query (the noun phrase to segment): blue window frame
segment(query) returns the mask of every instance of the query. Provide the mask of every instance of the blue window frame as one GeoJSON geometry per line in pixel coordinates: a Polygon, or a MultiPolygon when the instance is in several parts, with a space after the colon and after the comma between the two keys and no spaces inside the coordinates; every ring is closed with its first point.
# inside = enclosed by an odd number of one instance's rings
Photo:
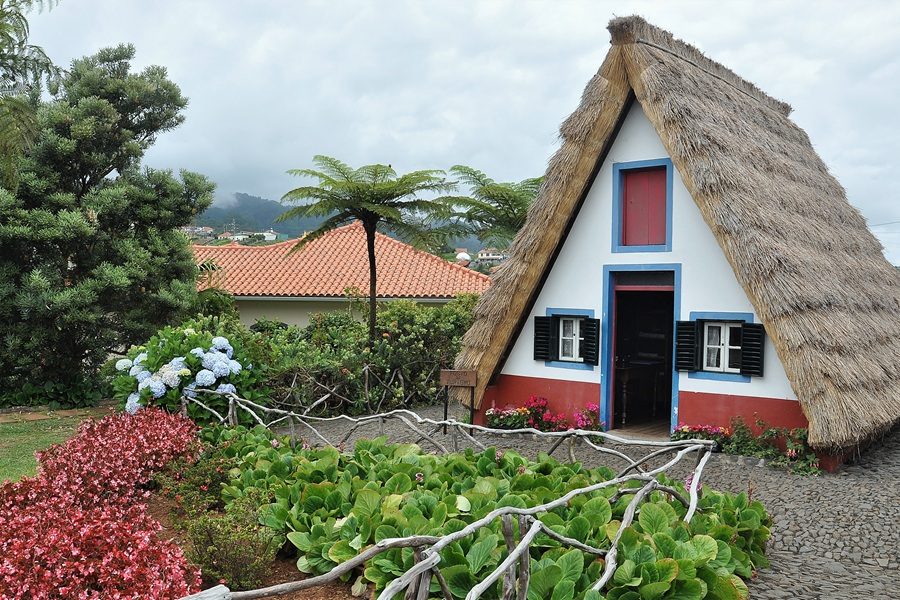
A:
{"type": "MultiPolygon", "coordinates": [[[[551,308],[547,307],[545,312],[545,316],[574,316],[579,317],[594,318],[595,311],[591,309],[557,308],[551,308]]],[[[553,361],[544,361],[545,367],[590,371],[594,370],[594,365],[568,360],[555,360],[553,361]]]]}
{"type": "MultiPolygon", "coordinates": [[[[754,319],[753,313],[741,312],[725,312],[693,311],[689,313],[689,320],[694,321],[734,322],[753,323],[754,319]]],[[[688,372],[688,378],[693,379],[699,379],[745,383],[751,383],[751,377],[737,373],[733,373],[700,370],[688,372]]],[[[706,340],[700,339],[701,349],[706,340]]]]}
{"type": "Polygon", "coordinates": [[[666,158],[614,163],[612,176],[613,180],[612,252],[616,253],[639,252],[670,252],[672,248],[672,201],[673,179],[673,165],[671,159],[666,158]],[[666,170],[666,243],[657,245],[622,245],[622,239],[623,178],[625,171],[650,168],[664,166],[666,170]]]}

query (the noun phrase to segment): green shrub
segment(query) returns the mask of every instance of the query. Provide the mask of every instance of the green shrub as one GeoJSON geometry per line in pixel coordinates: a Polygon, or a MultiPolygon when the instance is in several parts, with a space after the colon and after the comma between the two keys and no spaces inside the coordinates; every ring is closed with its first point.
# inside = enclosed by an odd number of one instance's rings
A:
{"type": "Polygon", "coordinates": [[[154,483],[161,494],[175,502],[180,517],[192,518],[210,511],[220,511],[225,508],[221,496],[221,488],[229,481],[231,469],[235,467],[234,460],[226,456],[222,448],[214,446],[206,446],[198,460],[180,459],[174,461],[154,477],[154,483]]]}
{"type": "MultiPolygon", "coordinates": [[[[311,575],[325,573],[380,539],[413,535],[442,535],[458,530],[500,506],[532,507],[558,498],[571,490],[614,478],[615,472],[605,467],[586,469],[579,463],[561,463],[543,453],[533,462],[512,451],[488,450],[436,455],[424,453],[416,444],[389,445],[382,439],[359,441],[353,453],[342,453],[333,447],[293,449],[287,441],[258,426],[252,430],[216,428],[205,433],[205,438],[238,462],[231,479],[222,489],[223,501],[231,504],[247,497],[267,497],[273,500],[260,511],[261,523],[285,537],[298,554],[298,569],[311,575]]],[[[698,512],[690,523],[684,523],[685,507],[663,491],[652,492],[641,506],[638,518],[621,535],[619,568],[604,591],[607,598],[700,598],[704,589],[721,598],[746,598],[746,580],[767,563],[764,552],[771,522],[762,504],[743,495],[722,494],[708,489],[702,492],[698,512]]],[[[632,496],[610,487],[574,497],[568,504],[538,516],[551,529],[599,548],[609,548],[632,496]]],[[[577,549],[566,548],[540,534],[531,548],[532,574],[530,597],[548,598],[552,587],[565,587],[552,596],[569,600],[580,598],[600,575],[603,563],[577,549]]],[[[463,598],[473,584],[495,569],[507,552],[499,520],[472,535],[453,543],[441,552],[441,571],[455,596],[463,598]]],[[[395,548],[367,562],[361,579],[380,590],[414,564],[412,550],[395,548]]],[[[659,480],[687,496],[684,483],[660,476],[659,480]]],[[[494,586],[488,597],[499,596],[494,586]]]]}
{"type": "Polygon", "coordinates": [[[239,319],[239,313],[236,307],[233,296],[226,291],[215,288],[208,288],[198,293],[194,312],[199,315],[206,316],[218,316],[236,320],[239,319]]]}
{"type": "Polygon", "coordinates": [[[256,502],[250,497],[245,497],[230,504],[223,514],[209,513],[199,515],[189,520],[186,527],[189,543],[188,557],[200,567],[206,582],[212,584],[223,582],[232,590],[245,590],[259,587],[270,569],[279,545],[278,536],[271,529],[260,526],[258,522],[256,502]]]}
{"type": "Polygon", "coordinates": [[[281,351],[280,362],[271,381],[278,397],[295,409],[306,409],[331,390],[327,401],[317,405],[317,414],[356,414],[435,402],[441,390],[438,381],[440,369],[451,367],[459,350],[462,337],[471,323],[475,297],[467,294],[441,306],[427,306],[408,301],[387,302],[380,307],[377,317],[378,339],[372,348],[367,347],[367,330],[365,324],[351,315],[349,311],[315,315],[307,328],[274,328],[262,325],[272,335],[281,351]]]}
{"type": "Polygon", "coordinates": [[[0,391],[0,408],[46,406],[52,409],[65,408],[77,408],[97,405],[103,394],[103,388],[84,378],[75,378],[65,383],[55,382],[50,381],[38,384],[27,382],[21,383],[17,389],[0,391]]]}

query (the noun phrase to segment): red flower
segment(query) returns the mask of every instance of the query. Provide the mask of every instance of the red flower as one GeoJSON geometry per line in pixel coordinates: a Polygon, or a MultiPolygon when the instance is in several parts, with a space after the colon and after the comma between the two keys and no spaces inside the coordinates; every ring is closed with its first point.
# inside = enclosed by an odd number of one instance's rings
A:
{"type": "Polygon", "coordinates": [[[56,598],[65,599],[97,598],[138,599],[177,598],[198,590],[199,573],[189,565],[176,543],[156,538],[160,525],[148,515],[142,501],[148,494],[142,487],[156,471],[175,458],[193,456],[196,452],[196,426],[189,420],[154,409],[146,409],[132,416],[123,414],[83,423],[75,437],[38,455],[40,466],[38,476],[0,485],[0,598],[21,599],[56,598]]]}

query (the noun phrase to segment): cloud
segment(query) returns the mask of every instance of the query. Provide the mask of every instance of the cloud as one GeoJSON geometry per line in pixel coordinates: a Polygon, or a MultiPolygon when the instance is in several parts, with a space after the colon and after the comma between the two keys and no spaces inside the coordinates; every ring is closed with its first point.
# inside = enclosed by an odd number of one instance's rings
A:
{"type": "MultiPolygon", "coordinates": [[[[613,16],[637,13],[681,37],[794,107],[793,119],[807,131],[817,150],[847,190],[850,199],[874,224],[900,219],[900,203],[896,202],[900,140],[895,104],[900,94],[900,2],[849,8],[846,2],[786,2],[436,2],[327,1],[251,3],[234,0],[90,0],[63,0],[54,10],[32,16],[32,36],[59,64],[124,40],[136,44],[139,65],[162,64],[191,100],[184,126],[161,137],[146,159],[154,167],[187,168],[204,173],[217,182],[220,202],[239,191],[276,199],[297,183],[284,170],[309,165],[313,154],[332,154],[354,164],[388,162],[398,169],[447,168],[459,162],[476,166],[498,179],[516,180],[541,174],[557,144],[557,126],[575,107],[585,84],[599,66],[608,47],[607,21],[613,16]]],[[[900,225],[875,228],[893,261],[900,262],[900,225]]]]}

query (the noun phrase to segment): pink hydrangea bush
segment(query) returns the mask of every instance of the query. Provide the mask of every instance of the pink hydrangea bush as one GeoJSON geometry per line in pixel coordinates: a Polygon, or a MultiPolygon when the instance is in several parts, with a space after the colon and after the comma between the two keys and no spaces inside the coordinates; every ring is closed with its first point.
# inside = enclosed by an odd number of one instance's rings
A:
{"type": "Polygon", "coordinates": [[[143,501],[149,493],[143,487],[155,471],[177,457],[188,457],[197,451],[196,428],[191,421],[150,408],[135,415],[120,414],[85,422],[73,438],[38,455],[39,469],[37,476],[0,485],[0,598],[22,600],[57,599],[169,599],[187,595],[199,589],[199,572],[188,563],[179,547],[173,542],[160,540],[156,535],[161,526],[147,514],[143,501]]]}

